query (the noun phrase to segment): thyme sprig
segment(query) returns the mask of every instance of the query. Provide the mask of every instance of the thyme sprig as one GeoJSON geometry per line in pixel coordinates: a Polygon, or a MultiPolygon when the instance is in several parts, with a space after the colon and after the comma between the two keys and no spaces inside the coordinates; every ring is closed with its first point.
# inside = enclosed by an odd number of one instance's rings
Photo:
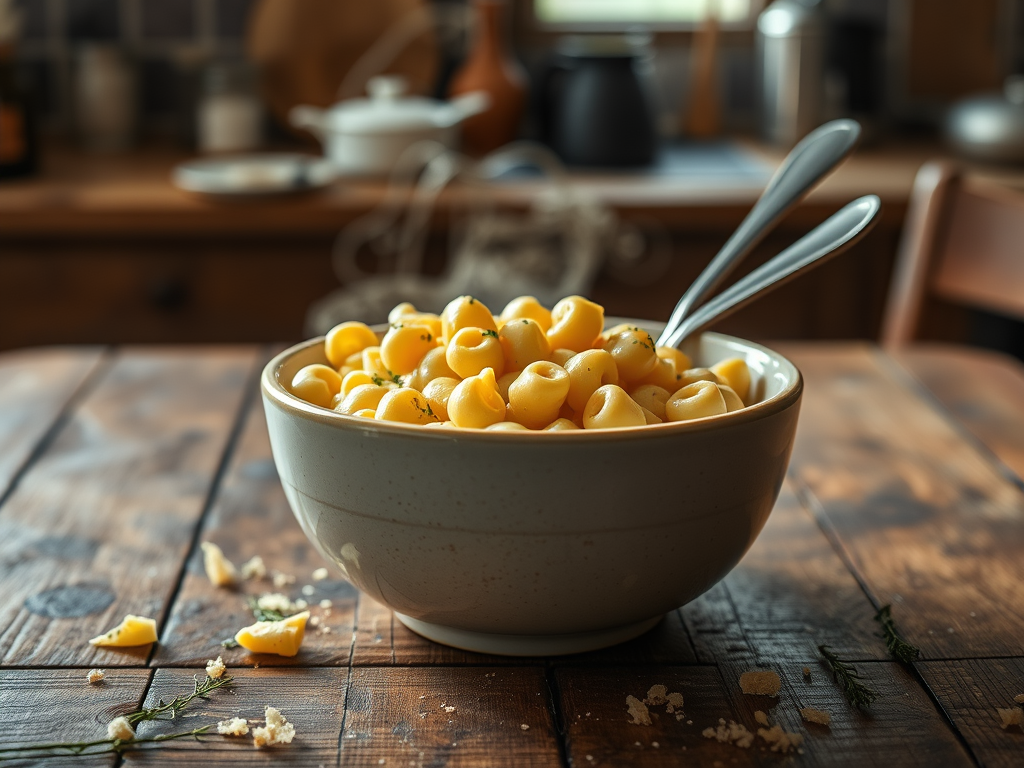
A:
{"type": "Polygon", "coordinates": [[[192,701],[197,698],[203,698],[209,693],[219,688],[230,685],[233,681],[233,677],[225,676],[214,678],[207,676],[201,684],[198,677],[194,677],[194,688],[192,693],[177,696],[170,702],[166,703],[161,699],[155,707],[142,709],[124,716],[133,727],[139,723],[144,721],[173,719],[192,701]],[[170,717],[161,717],[169,713],[170,717]]]}
{"type": "Polygon", "coordinates": [[[827,645],[819,645],[818,649],[824,658],[830,669],[836,682],[852,706],[862,709],[867,709],[878,696],[877,692],[865,685],[862,678],[852,664],[844,661],[827,645]]]}
{"type": "Polygon", "coordinates": [[[904,639],[897,629],[891,615],[891,605],[884,605],[876,614],[874,619],[880,623],[887,648],[892,656],[905,664],[909,664],[920,656],[920,649],[904,639]]]}
{"type": "Polygon", "coordinates": [[[208,725],[180,733],[155,735],[150,737],[139,737],[127,740],[117,739],[107,739],[88,742],[70,742],[42,744],[19,747],[10,747],[0,748],[0,762],[12,760],[20,760],[30,757],[73,756],[88,756],[107,753],[122,753],[144,744],[162,742],[184,738],[192,737],[199,741],[199,736],[207,733],[212,726],[208,725]]]}

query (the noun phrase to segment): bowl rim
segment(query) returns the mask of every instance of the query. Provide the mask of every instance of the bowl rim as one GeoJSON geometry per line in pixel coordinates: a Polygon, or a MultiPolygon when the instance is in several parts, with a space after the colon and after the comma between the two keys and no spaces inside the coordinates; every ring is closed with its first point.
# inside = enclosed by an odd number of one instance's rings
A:
{"type": "Polygon", "coordinates": [[[584,430],[496,430],[461,428],[433,428],[391,421],[375,420],[343,414],[308,403],[289,392],[280,380],[278,373],[288,359],[316,345],[322,345],[325,337],[319,336],[296,344],[275,355],[264,367],[260,379],[263,398],[289,414],[324,425],[362,432],[390,434],[434,440],[467,440],[485,442],[522,442],[528,444],[539,442],[550,444],[550,440],[582,440],[591,441],[601,438],[619,440],[647,439],[683,433],[700,433],[759,420],[783,411],[799,401],[803,388],[803,376],[798,367],[782,354],[755,342],[715,332],[706,332],[700,335],[737,343],[763,353],[792,370],[791,382],[785,389],[768,399],[729,413],[685,421],[630,427],[584,430]]]}

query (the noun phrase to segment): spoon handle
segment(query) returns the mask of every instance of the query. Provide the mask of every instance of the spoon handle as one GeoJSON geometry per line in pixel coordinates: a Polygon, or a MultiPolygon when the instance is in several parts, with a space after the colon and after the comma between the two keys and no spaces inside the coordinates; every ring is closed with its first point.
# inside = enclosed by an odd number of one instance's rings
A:
{"type": "Polygon", "coordinates": [[[860,125],[854,120],[842,119],[826,123],[810,133],[796,145],[773,176],[759,199],[741,224],[714,258],[682,296],[674,309],[657,343],[662,346],[704,296],[714,289],[742,258],[761,240],[765,233],[815,185],[851,152],[860,135],[860,125]]]}
{"type": "Polygon", "coordinates": [[[676,347],[696,331],[744,306],[762,293],[777,288],[802,272],[840,253],[858,240],[869,231],[880,208],[880,199],[874,195],[868,195],[853,201],[791,246],[735,283],[685,319],[680,326],[669,335],[666,346],[676,347]]]}

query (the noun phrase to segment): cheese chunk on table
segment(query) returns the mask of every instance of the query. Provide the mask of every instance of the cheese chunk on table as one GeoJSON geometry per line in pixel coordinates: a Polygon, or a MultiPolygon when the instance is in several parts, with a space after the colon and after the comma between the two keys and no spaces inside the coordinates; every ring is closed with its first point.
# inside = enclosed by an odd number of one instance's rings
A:
{"type": "Polygon", "coordinates": [[[235,634],[235,639],[241,646],[254,653],[270,653],[285,656],[295,656],[298,652],[304,637],[306,623],[310,615],[307,610],[279,621],[261,621],[240,630],[235,634]]]}
{"type": "Polygon", "coordinates": [[[104,647],[128,647],[149,644],[157,641],[156,623],[154,619],[129,614],[125,616],[121,623],[106,633],[90,640],[91,645],[104,647]]]}

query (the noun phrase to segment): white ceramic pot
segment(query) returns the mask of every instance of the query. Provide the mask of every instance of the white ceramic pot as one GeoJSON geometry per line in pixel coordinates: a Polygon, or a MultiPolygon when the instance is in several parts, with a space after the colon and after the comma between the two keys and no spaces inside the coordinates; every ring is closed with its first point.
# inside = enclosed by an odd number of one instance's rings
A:
{"type": "Polygon", "coordinates": [[[765,524],[783,482],[795,432],[802,389],[801,375],[787,359],[757,344],[708,332],[689,350],[700,366],[740,355],[752,368],[756,404],[737,412],[694,421],[616,430],[548,432],[507,432],[424,428],[345,416],[298,400],[284,386],[301,366],[326,360],[321,339],[305,342],[277,356],[263,370],[262,389],[274,459],[289,503],[308,537],[358,588],[394,610],[405,625],[430,639],[470,650],[511,655],[544,655],[585,651],[626,640],[654,626],[665,613],[698,597],[725,576],[747,551],[765,524]]]}
{"type": "Polygon", "coordinates": [[[290,113],[291,124],[310,131],[321,140],[326,155],[335,165],[340,173],[358,175],[379,175],[388,173],[405,150],[420,141],[436,141],[451,149],[458,148],[459,126],[466,118],[486,110],[489,98],[482,92],[466,94],[449,102],[442,102],[425,98],[404,96],[405,80],[396,76],[380,76],[371,79],[367,85],[370,97],[344,101],[326,110],[308,106],[296,106],[290,113]]]}

